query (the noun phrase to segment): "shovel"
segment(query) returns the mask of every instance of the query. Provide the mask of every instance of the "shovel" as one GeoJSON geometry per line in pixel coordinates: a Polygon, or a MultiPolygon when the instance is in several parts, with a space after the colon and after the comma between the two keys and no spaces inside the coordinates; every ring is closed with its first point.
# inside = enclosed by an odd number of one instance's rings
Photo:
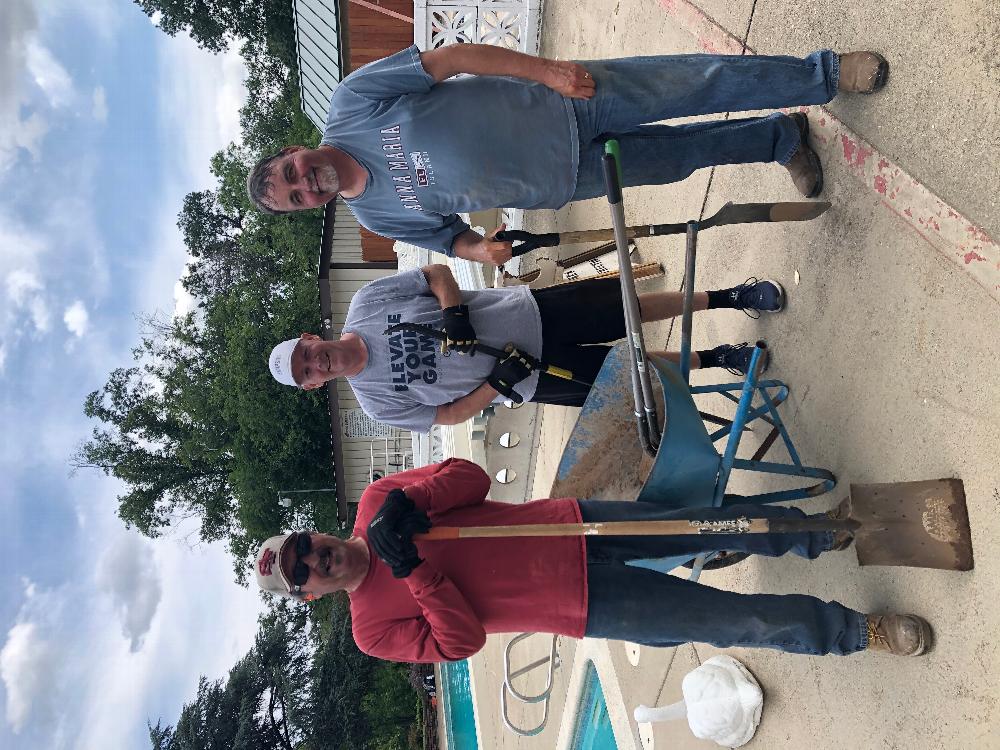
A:
{"type": "MultiPolygon", "coordinates": [[[[697,223],[702,230],[718,226],[739,224],[793,221],[807,221],[818,217],[831,207],[830,202],[801,202],[755,203],[741,204],[727,203],[714,215],[697,223]]],[[[495,239],[502,241],[522,241],[512,248],[512,255],[517,256],[538,248],[589,242],[607,242],[615,239],[613,228],[540,234],[519,230],[507,230],[496,234],[495,239]]],[[[688,222],[668,224],[631,226],[625,229],[627,239],[675,234],[686,234],[688,222]]]]}
{"type": "Polygon", "coordinates": [[[847,519],[818,518],[812,519],[771,519],[739,517],[735,519],[630,521],[502,526],[458,527],[435,526],[426,533],[413,535],[415,542],[475,538],[578,536],[618,536],[729,535],[831,531],[852,531],[860,565],[887,565],[965,571],[973,568],[971,537],[962,481],[957,478],[925,481],[881,484],[851,485],[850,513],[847,519]]]}

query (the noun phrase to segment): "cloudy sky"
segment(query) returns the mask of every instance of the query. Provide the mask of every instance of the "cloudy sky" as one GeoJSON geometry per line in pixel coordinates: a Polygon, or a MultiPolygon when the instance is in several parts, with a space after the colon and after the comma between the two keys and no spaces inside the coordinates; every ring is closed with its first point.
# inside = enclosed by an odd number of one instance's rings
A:
{"type": "Polygon", "coordinates": [[[245,96],[242,65],[235,55],[211,56],[186,39],[166,37],[128,0],[0,0],[0,541],[8,563],[0,577],[0,746],[6,749],[147,748],[146,720],[174,722],[183,701],[193,697],[200,673],[219,678],[252,643],[259,606],[258,594],[233,584],[230,559],[217,547],[190,549],[182,535],[153,542],[125,529],[115,515],[116,483],[98,474],[69,475],[68,457],[91,428],[81,411],[85,394],[100,387],[111,369],[130,363],[129,349],[138,342],[137,313],[172,312],[185,253],[175,223],[184,193],[210,186],[209,157],[238,134],[238,109],[245,96]]]}

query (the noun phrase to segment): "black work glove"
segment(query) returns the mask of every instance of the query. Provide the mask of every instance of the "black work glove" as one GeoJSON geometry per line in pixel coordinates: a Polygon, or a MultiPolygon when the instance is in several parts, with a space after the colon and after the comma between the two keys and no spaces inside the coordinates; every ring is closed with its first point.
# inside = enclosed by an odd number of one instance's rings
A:
{"type": "Polygon", "coordinates": [[[404,539],[400,536],[399,525],[409,531],[405,541],[412,545],[412,535],[419,530],[425,530],[430,527],[430,522],[422,511],[417,510],[411,500],[399,489],[393,489],[388,494],[385,501],[368,526],[368,540],[380,559],[391,567],[405,559],[404,548],[404,539]]]}
{"type": "Polygon", "coordinates": [[[401,579],[407,578],[412,572],[417,567],[423,563],[423,559],[418,556],[416,547],[412,540],[408,539],[403,543],[402,558],[390,566],[394,578],[401,579]]]}
{"type": "Polygon", "coordinates": [[[425,533],[433,526],[425,512],[419,509],[415,509],[402,516],[396,524],[396,531],[403,543],[412,542],[413,535],[419,533],[425,533]]]}
{"type": "Polygon", "coordinates": [[[509,344],[505,350],[505,356],[498,359],[487,381],[493,388],[506,397],[519,403],[523,398],[513,390],[515,385],[529,377],[539,363],[530,355],[525,354],[509,344]]]}
{"type": "Polygon", "coordinates": [[[478,342],[477,335],[470,321],[468,308],[465,304],[444,308],[444,328],[448,338],[446,346],[457,351],[473,356],[478,342]]]}

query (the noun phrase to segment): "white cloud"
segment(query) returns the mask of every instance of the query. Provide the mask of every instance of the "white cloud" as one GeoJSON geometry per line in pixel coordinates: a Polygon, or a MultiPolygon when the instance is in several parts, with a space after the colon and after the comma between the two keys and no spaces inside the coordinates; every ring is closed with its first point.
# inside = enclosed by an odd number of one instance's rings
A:
{"type": "Polygon", "coordinates": [[[187,273],[187,266],[174,286],[174,308],[173,313],[174,317],[180,317],[185,315],[195,309],[196,303],[195,298],[184,288],[182,279],[187,273]]]}
{"type": "Polygon", "coordinates": [[[102,590],[109,594],[121,622],[123,635],[130,641],[130,650],[134,652],[139,650],[155,616],[162,592],[159,573],[154,561],[152,547],[134,534],[118,537],[99,563],[97,575],[102,590]]]}
{"type": "Polygon", "coordinates": [[[35,32],[38,22],[36,11],[31,0],[4,0],[0,5],[0,174],[13,163],[18,149],[25,149],[37,158],[39,141],[48,128],[43,119],[37,115],[22,116],[21,110],[22,94],[22,76],[26,65],[27,42],[35,32]]]}
{"type": "Polygon", "coordinates": [[[160,77],[155,89],[159,94],[159,111],[164,131],[175,136],[169,147],[172,170],[157,190],[163,209],[150,220],[150,252],[147,257],[145,281],[137,294],[139,299],[152,301],[157,310],[182,314],[193,308],[194,302],[178,283],[174,284],[170,301],[164,295],[163,278],[177,279],[183,276],[189,257],[176,223],[184,194],[214,186],[217,179],[210,173],[210,159],[218,151],[240,137],[239,110],[246,101],[245,66],[235,49],[214,56],[201,49],[187,36],[179,36],[160,40],[160,77]]]}
{"type": "Polygon", "coordinates": [[[5,0],[0,5],[0,102],[5,102],[17,96],[18,79],[23,68],[26,56],[27,41],[38,26],[37,14],[32,0],[5,0]]]}
{"type": "Polygon", "coordinates": [[[34,271],[23,268],[15,268],[7,274],[4,280],[9,302],[6,308],[4,317],[7,318],[4,336],[13,333],[12,338],[17,338],[22,329],[18,321],[25,313],[37,332],[47,332],[50,326],[50,312],[43,295],[44,286],[34,271]]]}
{"type": "Polygon", "coordinates": [[[32,622],[18,622],[8,632],[5,645],[0,653],[0,674],[6,691],[6,721],[15,733],[20,733],[32,715],[35,720],[45,721],[53,715],[55,707],[52,683],[57,674],[58,658],[56,645],[42,637],[40,628],[32,622]]]}
{"type": "Polygon", "coordinates": [[[16,268],[9,273],[5,280],[6,289],[11,301],[16,305],[25,305],[34,294],[43,288],[40,281],[34,272],[21,268],[16,268]]]}
{"type": "Polygon", "coordinates": [[[72,79],[61,64],[57,61],[48,48],[44,46],[36,39],[30,39],[27,45],[27,69],[37,85],[45,94],[52,107],[64,107],[72,101],[74,94],[72,79]]]}
{"type": "Polygon", "coordinates": [[[64,311],[63,320],[68,330],[78,337],[82,337],[86,333],[89,322],[89,315],[87,310],[82,301],[77,300],[64,311]]]}
{"type": "Polygon", "coordinates": [[[14,163],[20,150],[26,151],[35,159],[39,159],[41,141],[51,125],[44,107],[63,108],[77,100],[71,76],[48,48],[38,39],[44,27],[58,17],[71,15],[70,22],[94,39],[106,39],[119,24],[120,11],[113,6],[113,0],[89,0],[85,4],[69,0],[53,0],[43,3],[32,0],[1,0],[0,5],[0,176],[14,163]]]}
{"type": "Polygon", "coordinates": [[[18,148],[27,151],[36,162],[41,156],[40,146],[42,140],[49,130],[49,122],[38,112],[33,112],[23,119],[17,114],[5,122],[0,112],[0,174],[14,162],[18,148]]]}
{"type": "Polygon", "coordinates": [[[104,662],[103,677],[92,676],[94,688],[81,710],[86,717],[79,740],[79,747],[130,747],[127,731],[135,729],[123,724],[122,717],[127,716],[143,726],[148,716],[155,723],[160,716],[170,723],[175,722],[183,702],[194,698],[199,673],[214,679],[222,677],[251,646],[257,629],[256,619],[263,606],[256,591],[240,587],[232,582],[231,561],[221,543],[192,550],[175,537],[149,543],[162,585],[159,614],[153,619],[140,652],[110,649],[112,655],[104,662]]]}
{"type": "MultiPolygon", "coordinates": [[[[160,48],[160,79],[156,88],[160,95],[160,115],[168,132],[176,133],[175,147],[182,178],[214,181],[209,172],[209,158],[218,150],[240,135],[238,110],[246,102],[245,66],[237,51],[231,50],[214,56],[201,49],[187,36],[164,38],[160,48]]],[[[197,184],[186,189],[197,189],[197,184]]]]}
{"type": "Polygon", "coordinates": [[[108,111],[106,92],[103,86],[99,86],[95,88],[92,97],[92,115],[96,121],[103,123],[107,121],[108,111]]]}
{"type": "Polygon", "coordinates": [[[214,680],[224,676],[252,645],[262,604],[257,591],[233,584],[230,558],[221,543],[190,549],[177,538],[146,540],[124,530],[111,511],[111,495],[117,483],[103,478],[69,484],[70,496],[90,511],[93,524],[79,538],[82,559],[77,560],[71,547],[64,545],[66,581],[51,588],[24,581],[24,598],[14,624],[9,628],[0,656],[0,676],[6,696],[5,719],[9,729],[20,733],[17,747],[68,750],[135,747],[145,732],[147,718],[175,723],[183,703],[194,698],[199,674],[214,680]],[[96,562],[87,551],[99,548],[108,550],[96,562]]]}
{"type": "Polygon", "coordinates": [[[27,306],[33,326],[38,333],[45,333],[49,331],[51,322],[51,316],[50,311],[46,302],[42,297],[36,296],[31,299],[27,306]]]}
{"type": "MultiPolygon", "coordinates": [[[[96,225],[93,206],[88,203],[86,186],[93,170],[90,157],[82,157],[72,165],[67,182],[68,195],[61,199],[60,211],[46,213],[29,225],[14,205],[6,206],[0,196],[0,344],[7,353],[7,374],[15,361],[19,367],[26,363],[17,357],[26,340],[37,340],[37,334],[49,332],[61,319],[76,336],[64,343],[71,346],[92,329],[89,312],[77,298],[92,299],[99,303],[110,294],[109,273],[105,259],[103,242],[96,225]],[[58,259],[70,256],[75,260],[71,271],[58,259]]],[[[107,369],[103,364],[96,371],[107,369]]]]}
{"type": "Polygon", "coordinates": [[[7,324],[5,328],[14,335],[15,340],[21,331],[18,321],[25,313],[37,332],[47,332],[50,326],[50,312],[43,295],[44,286],[34,271],[23,268],[16,268],[9,272],[4,280],[9,303],[4,312],[7,324]]]}

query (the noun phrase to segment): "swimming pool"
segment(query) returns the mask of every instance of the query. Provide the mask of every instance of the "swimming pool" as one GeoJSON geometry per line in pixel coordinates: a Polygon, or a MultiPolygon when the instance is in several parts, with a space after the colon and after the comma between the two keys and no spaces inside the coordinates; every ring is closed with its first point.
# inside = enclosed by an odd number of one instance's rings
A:
{"type": "Polygon", "coordinates": [[[442,714],[447,738],[448,750],[478,750],[469,668],[467,660],[455,662],[441,663],[440,668],[440,679],[439,692],[442,702],[442,714]]]}
{"type": "Polygon", "coordinates": [[[571,746],[571,750],[618,750],[602,687],[594,663],[588,660],[584,678],[583,689],[575,724],[571,746]]]}

